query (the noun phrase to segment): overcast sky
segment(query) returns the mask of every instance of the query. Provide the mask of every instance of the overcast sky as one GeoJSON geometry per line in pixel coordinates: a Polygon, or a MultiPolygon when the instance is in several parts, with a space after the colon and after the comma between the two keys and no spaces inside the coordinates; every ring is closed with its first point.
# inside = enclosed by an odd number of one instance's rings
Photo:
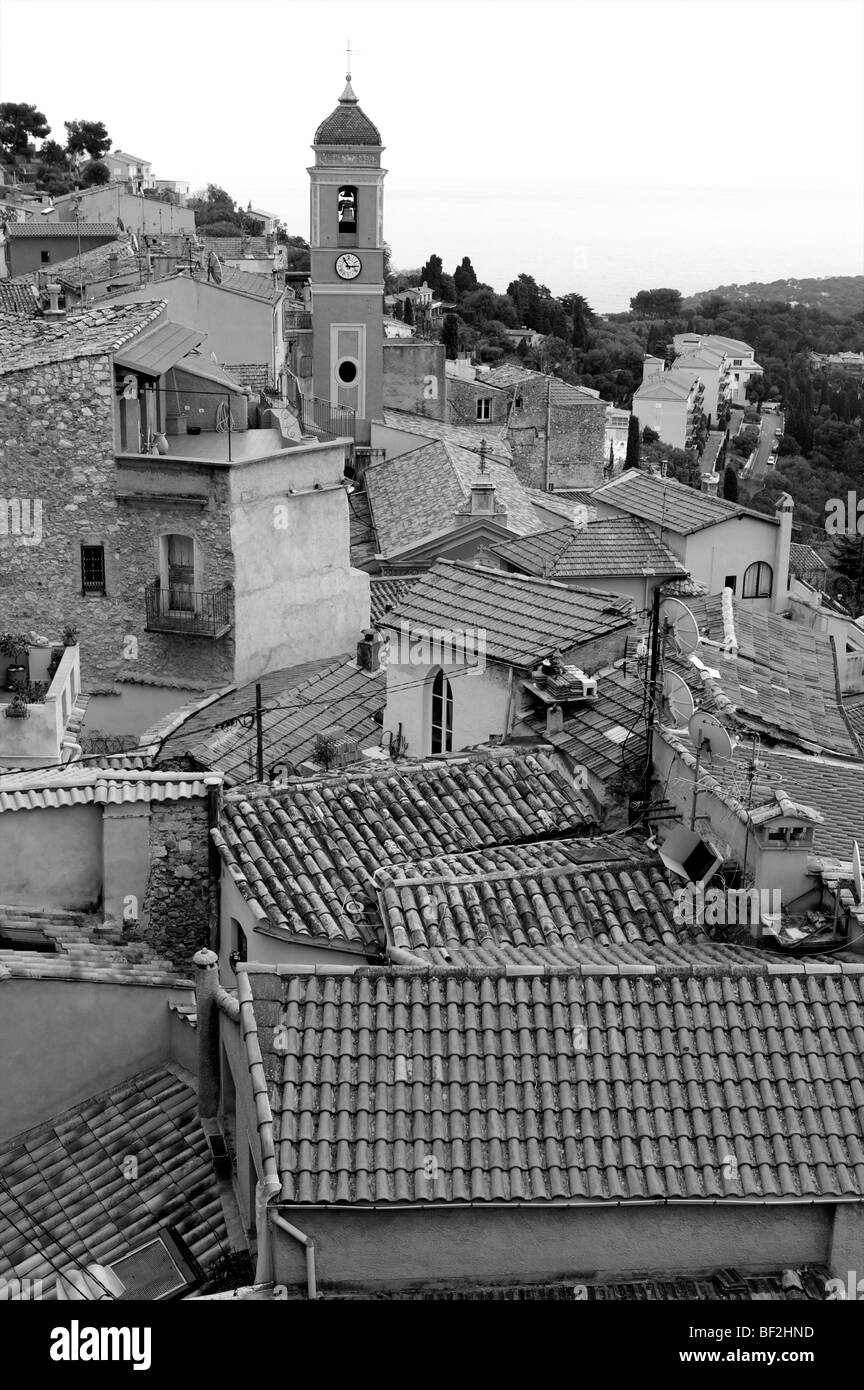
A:
{"type": "Polygon", "coordinates": [[[469,253],[480,277],[501,289],[522,269],[560,293],[580,287],[600,309],[625,308],[627,295],[651,284],[674,284],[686,292],[731,280],[864,271],[864,6],[857,0],[552,0],[316,0],[85,0],[0,0],[0,98],[36,103],[62,141],[65,118],[103,119],[115,145],[152,161],[154,175],[221,184],[236,198],[280,214],[291,231],[308,235],[307,168],[314,129],[335,105],[344,84],[346,40],[351,39],[354,90],[386,143],[385,230],[398,266],[418,265],[434,249],[447,266],[469,253]]]}

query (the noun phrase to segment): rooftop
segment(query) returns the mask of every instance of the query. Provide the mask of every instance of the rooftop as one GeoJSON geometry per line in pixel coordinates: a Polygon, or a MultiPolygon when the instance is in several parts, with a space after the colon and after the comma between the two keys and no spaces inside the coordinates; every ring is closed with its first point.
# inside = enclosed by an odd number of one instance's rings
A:
{"type": "Polygon", "coordinates": [[[346,86],[336,108],[317,128],[313,142],[313,146],[363,146],[382,147],[380,132],[362,110],[352,89],[349,77],[346,81],[346,86]]]}
{"type": "Polygon", "coordinates": [[[378,625],[386,613],[395,608],[417,580],[422,577],[420,573],[415,574],[392,576],[393,575],[370,576],[370,590],[371,612],[370,620],[373,626],[378,625]]]}
{"type": "Polygon", "coordinates": [[[560,579],[587,579],[604,576],[684,576],[686,569],[659,540],[648,526],[635,517],[624,516],[591,521],[582,527],[559,527],[494,545],[490,551],[504,562],[525,573],[560,579]]]}
{"type": "Polygon", "coordinates": [[[778,525],[776,519],[724,499],[706,494],[673,480],[663,479],[632,469],[598,489],[594,494],[595,500],[626,512],[681,535],[687,535],[734,518],[752,517],[770,525],[778,525]]]}
{"type": "Polygon", "coordinates": [[[18,281],[0,280],[0,314],[18,314],[33,318],[38,316],[39,312],[37,298],[30,285],[18,281]]]}
{"type": "Polygon", "coordinates": [[[205,1267],[230,1247],[223,1212],[206,1138],[198,1120],[196,1094],[186,1080],[169,1067],[159,1067],[141,1074],[0,1145],[0,1279],[41,1279],[43,1298],[56,1298],[57,1269],[113,1264],[158,1235],[167,1226],[175,1226],[196,1259],[205,1267]],[[134,1159],[137,1167],[135,1180],[123,1180],[123,1159],[134,1159]]]}
{"type": "Polygon", "coordinates": [[[644,681],[637,673],[635,660],[631,660],[626,677],[620,667],[599,677],[597,700],[579,707],[564,723],[560,733],[546,734],[546,716],[525,719],[525,727],[543,737],[600,780],[606,782],[617,776],[625,763],[643,766],[646,754],[646,689],[644,681]]]}
{"type": "Polygon", "coordinates": [[[278,790],[251,789],[227,794],[214,840],[230,875],[245,899],[257,905],[261,929],[321,944],[352,945],[378,952],[380,939],[366,909],[375,905],[373,881],[378,869],[439,854],[536,839],[554,832],[585,833],[594,825],[594,814],[587,800],[547,753],[514,754],[509,750],[499,755],[469,755],[438,761],[352,768],[346,772],[291,782],[278,790]]]}
{"type": "Polygon", "coordinates": [[[111,260],[117,257],[116,278],[120,279],[137,272],[142,264],[146,267],[146,258],[139,258],[133,247],[131,236],[118,237],[115,231],[113,240],[104,244],[82,252],[81,256],[74,255],[61,262],[56,262],[16,278],[17,283],[35,283],[42,278],[76,288],[82,281],[85,285],[113,278],[111,260]]]}
{"type": "Polygon", "coordinates": [[[445,440],[460,447],[479,453],[483,442],[487,444],[487,458],[512,464],[512,450],[506,439],[506,426],[489,423],[482,425],[447,423],[404,411],[385,408],[383,414],[385,426],[424,437],[430,440],[445,440]]]}
{"type": "Polygon", "coordinates": [[[131,940],[119,929],[106,928],[97,918],[83,913],[16,906],[0,906],[0,975],[18,979],[71,980],[103,984],[116,984],[173,988],[189,985],[177,969],[144,941],[131,940]]]}
{"type": "Polygon", "coordinates": [[[109,302],[89,307],[80,313],[52,321],[6,316],[0,320],[0,375],[82,357],[114,353],[135,338],[164,315],[166,307],[165,301],[157,300],[120,305],[109,302]]]}
{"type": "Polygon", "coordinates": [[[263,1061],[283,1204],[706,1201],[763,1202],[864,1197],[864,1154],[858,1113],[864,1104],[864,965],[778,964],[669,967],[596,967],[559,972],[523,965],[493,971],[344,969],[239,966],[239,998],[250,1061],[263,1061]],[[275,1046],[276,1025],[290,1040],[287,1052],[275,1046]],[[436,1159],[431,1178],[426,1155],[436,1159]]]}
{"type": "MultiPolygon", "coordinates": [[[[456,511],[470,499],[471,487],[480,478],[477,449],[462,447],[442,438],[399,456],[371,466],[365,472],[365,485],[381,555],[391,557],[406,552],[435,537],[446,535],[457,528],[456,511]]],[[[526,490],[510,466],[490,458],[485,465],[485,478],[495,485],[496,514],[484,513],[484,517],[517,534],[525,534],[537,529],[543,522],[526,490]]]]}
{"type": "Polygon", "coordinates": [[[80,221],[52,222],[36,217],[28,221],[7,223],[6,234],[11,239],[28,238],[32,239],[65,238],[77,239],[79,235],[83,239],[101,238],[107,241],[114,241],[117,236],[116,223],[95,223],[80,221]]]}
{"type": "Polygon", "coordinates": [[[86,763],[72,763],[63,767],[10,773],[0,772],[0,813],[53,808],[87,804],[120,804],[180,800],[207,795],[209,788],[221,784],[219,776],[212,773],[194,774],[162,771],[110,769],[86,763]]]}
{"type": "MultiPolygon", "coordinates": [[[[312,755],[318,735],[338,730],[345,738],[356,740],[360,750],[381,745],[380,716],[386,702],[386,677],[383,671],[373,673],[361,671],[348,655],[335,659],[325,658],[262,676],[262,725],[268,767],[292,768],[312,755]]],[[[255,705],[255,683],[237,689],[188,717],[163,743],[159,759],[164,760],[188,755],[195,765],[211,768],[223,775],[230,786],[253,781],[256,775],[256,730],[235,721],[248,716],[255,705]],[[217,727],[229,720],[229,728],[217,727]]]]}
{"type": "Polygon", "coordinates": [[[462,629],[466,624],[485,631],[487,659],[529,669],[557,650],[562,652],[632,624],[630,600],[618,596],[570,588],[560,583],[439,559],[403,598],[389,620],[394,625],[403,619],[416,628],[462,629]]]}
{"type": "Polygon", "coordinates": [[[511,363],[507,363],[492,369],[477,380],[501,389],[507,389],[525,381],[542,382],[550,381],[550,398],[552,403],[558,405],[589,405],[593,403],[606,408],[607,402],[600,399],[599,394],[591,389],[568,383],[555,376],[550,377],[539,372],[511,363]]]}
{"type": "Polygon", "coordinates": [[[732,638],[738,646],[727,654],[718,648],[701,646],[694,655],[709,669],[703,672],[691,659],[674,658],[674,664],[699,696],[702,707],[715,712],[740,730],[756,732],[774,741],[803,747],[812,752],[826,751],[856,759],[862,755],[840,700],[835,658],[829,638],[778,615],[757,612],[733,597],[728,607],[722,594],[692,599],[689,604],[703,637],[721,645],[732,638]]]}

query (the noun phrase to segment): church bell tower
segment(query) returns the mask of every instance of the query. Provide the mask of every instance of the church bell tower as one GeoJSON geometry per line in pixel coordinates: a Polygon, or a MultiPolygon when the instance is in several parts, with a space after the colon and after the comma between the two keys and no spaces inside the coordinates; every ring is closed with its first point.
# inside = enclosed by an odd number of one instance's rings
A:
{"type": "Polygon", "coordinates": [[[308,171],[311,183],[311,301],[313,340],[313,390],[315,397],[355,410],[358,422],[358,443],[369,443],[370,421],[383,419],[383,305],[384,283],[383,182],[387,171],[381,167],[382,144],[379,132],[358,105],[349,73],[336,109],[319,125],[312,144],[316,162],[308,171]]]}

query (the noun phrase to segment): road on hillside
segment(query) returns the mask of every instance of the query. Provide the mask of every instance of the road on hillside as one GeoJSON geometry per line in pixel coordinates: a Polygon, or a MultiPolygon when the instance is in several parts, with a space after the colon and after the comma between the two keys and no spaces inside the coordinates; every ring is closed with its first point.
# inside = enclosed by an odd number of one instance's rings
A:
{"type": "Polygon", "coordinates": [[[761,420],[761,431],[759,443],[755,459],[747,476],[751,479],[755,479],[772,471],[767,465],[767,460],[770,455],[775,452],[777,441],[775,437],[775,430],[784,430],[784,417],[782,413],[762,413],[761,420]]]}

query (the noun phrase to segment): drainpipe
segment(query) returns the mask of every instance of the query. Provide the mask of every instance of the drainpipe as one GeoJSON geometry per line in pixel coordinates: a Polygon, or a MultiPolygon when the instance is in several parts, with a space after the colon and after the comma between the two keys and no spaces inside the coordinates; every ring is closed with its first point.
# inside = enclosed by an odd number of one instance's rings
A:
{"type": "Polygon", "coordinates": [[[217,991],[219,987],[218,957],[214,952],[205,948],[197,951],[192,960],[196,968],[195,988],[196,1000],[198,1057],[198,1110],[202,1120],[215,1119],[218,1115],[220,1098],[219,1011],[217,1001],[217,991]]]}
{"type": "Polygon", "coordinates": [[[551,421],[551,374],[547,379],[546,422],[545,456],[544,465],[544,487],[547,492],[549,488],[550,443],[551,421]]]}
{"type": "Polygon", "coordinates": [[[257,1255],[255,1279],[256,1284],[274,1283],[274,1272],[275,1264],[272,1245],[272,1233],[268,1220],[268,1203],[281,1189],[281,1183],[276,1175],[267,1175],[256,1184],[255,1197],[255,1212],[257,1247],[257,1255]]]}
{"type": "Polygon", "coordinates": [[[307,1296],[310,1301],[318,1298],[317,1289],[314,1240],[288,1222],[274,1210],[270,1209],[269,1213],[272,1223],[305,1247],[307,1290],[307,1296]]]}

